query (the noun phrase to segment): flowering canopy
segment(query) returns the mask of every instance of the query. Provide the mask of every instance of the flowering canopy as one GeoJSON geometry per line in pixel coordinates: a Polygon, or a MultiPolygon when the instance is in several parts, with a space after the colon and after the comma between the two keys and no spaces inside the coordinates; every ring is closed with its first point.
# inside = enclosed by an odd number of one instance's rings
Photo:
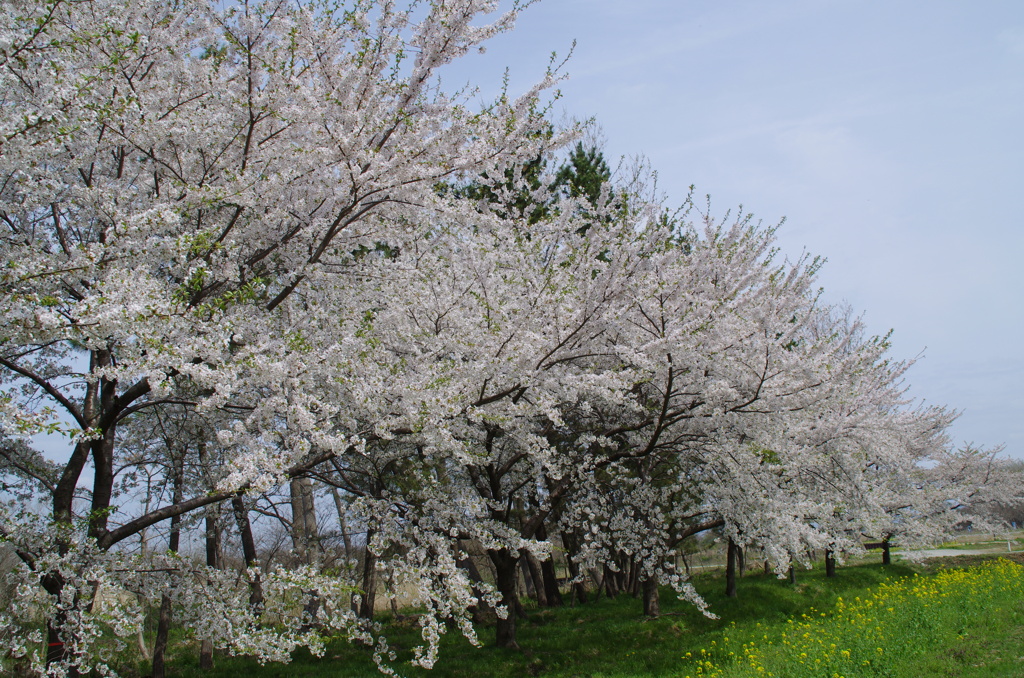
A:
{"type": "MultiPolygon", "coordinates": [[[[425,608],[420,664],[432,665],[447,617],[473,638],[468,610],[482,598],[510,607],[517,554],[549,552],[545,529],[586,530],[580,563],[624,548],[638,555],[649,579],[663,573],[675,544],[700,526],[723,523],[734,537],[761,543],[780,565],[811,544],[838,544],[851,529],[882,518],[896,493],[914,484],[878,481],[881,468],[907,473],[941,441],[944,412],[906,412],[900,380],[907,366],[888,362],[883,340],[860,340],[857,328],[830,324],[813,288],[816,260],[777,261],[773,231],[749,220],[666,219],[641,179],[567,191],[543,165],[576,131],[554,129],[543,116],[554,73],[518,99],[505,94],[480,109],[438,87],[437,70],[512,24],[518,7],[487,25],[476,21],[497,6],[489,0],[414,2],[248,2],[219,6],[204,0],[94,0],[88,2],[4,0],[0,44],[0,218],[4,222],[0,301],[0,409],[6,490],[18,498],[0,519],[0,538],[14,544],[24,563],[16,615],[46,610],[49,656],[44,658],[5,620],[18,653],[52,674],[105,664],[94,638],[103,617],[97,587],[114,580],[153,601],[170,590],[199,634],[233,650],[280,660],[297,644],[323,648],[311,622],[361,635],[342,599],[350,589],[313,567],[245,574],[248,586],[261,586],[260,604],[218,573],[171,555],[144,568],[125,542],[150,526],[308,474],[348,491],[375,535],[368,549],[396,554],[380,565],[413,587],[425,608]],[[189,495],[180,479],[193,462],[143,459],[145,414],[172,409],[200,421],[187,430],[204,473],[189,495]],[[118,486],[130,493],[135,468],[175,470],[179,492],[163,502],[117,505],[118,486]],[[499,573],[494,585],[473,583],[458,566],[460,538],[482,543],[499,573]],[[70,449],[60,464],[47,461],[17,437],[44,431],[64,434],[70,449]],[[317,599],[304,615],[289,613],[299,597],[317,599]],[[28,496],[48,502],[42,518],[26,504],[28,496]]],[[[514,645],[514,615],[507,616],[503,636],[514,645]]],[[[114,631],[128,633],[134,611],[114,631]]]]}

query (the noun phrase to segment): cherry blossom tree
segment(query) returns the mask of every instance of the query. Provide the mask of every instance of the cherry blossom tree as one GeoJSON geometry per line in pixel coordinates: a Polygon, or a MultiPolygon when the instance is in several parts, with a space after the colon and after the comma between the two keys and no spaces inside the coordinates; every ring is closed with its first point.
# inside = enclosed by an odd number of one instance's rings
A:
{"type": "MultiPolygon", "coordinates": [[[[240,491],[258,491],[390,433],[360,401],[374,392],[380,375],[362,367],[375,347],[363,339],[375,305],[365,303],[374,282],[353,272],[361,253],[385,244],[396,251],[416,246],[424,221],[454,209],[435,189],[435,183],[460,174],[501,174],[506,165],[562,142],[560,135],[542,134],[541,95],[553,76],[518,98],[505,95],[479,110],[470,109],[470,92],[453,96],[438,89],[437,70],[512,25],[518,6],[489,25],[478,22],[496,3],[480,0],[401,5],[361,0],[340,8],[332,3],[253,2],[218,6],[205,2],[82,2],[3,3],[0,218],[4,221],[0,363],[3,373],[2,415],[5,429],[21,435],[60,429],[70,442],[69,456],[34,479],[50,507],[36,529],[7,511],[2,536],[17,543],[28,573],[46,592],[48,671],[56,674],[102,663],[90,653],[92,593],[118,566],[120,544],[152,525],[230,498],[240,491]],[[227,455],[213,491],[187,495],[137,515],[111,503],[121,456],[117,429],[139,412],[172,404],[230,413],[234,421],[217,442],[227,455]],[[313,382],[334,384],[327,392],[306,388],[313,382]]],[[[282,645],[238,637],[230,639],[273,654],[301,640],[293,635],[282,645]]],[[[10,447],[22,472],[31,464],[19,447],[10,447]]],[[[44,659],[22,644],[39,669],[44,659]]]]}
{"type": "Polygon", "coordinates": [[[992,507],[1020,505],[1024,495],[1008,461],[999,457],[1003,447],[985,448],[969,445],[954,448],[948,440],[925,451],[914,465],[880,465],[869,469],[873,485],[872,510],[864,524],[863,532],[877,538],[883,551],[883,562],[889,564],[891,547],[918,547],[932,545],[969,526],[981,531],[1000,532],[1008,525],[992,513],[992,507]]]}

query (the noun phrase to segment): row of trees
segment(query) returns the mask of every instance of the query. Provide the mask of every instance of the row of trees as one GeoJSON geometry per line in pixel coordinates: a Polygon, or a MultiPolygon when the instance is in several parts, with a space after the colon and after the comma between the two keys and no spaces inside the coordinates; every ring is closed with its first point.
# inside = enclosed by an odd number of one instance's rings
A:
{"type": "Polygon", "coordinates": [[[415,594],[425,641],[416,661],[430,667],[450,622],[473,639],[472,612],[485,604],[498,611],[498,644],[514,648],[518,564],[536,565],[535,582],[554,580],[549,551],[555,535],[573,573],[628,571],[654,614],[659,581],[702,604],[673,563],[685,539],[718,527],[734,545],[759,548],[780,573],[814,547],[839,554],[859,549],[862,534],[889,540],[926,540],[960,518],[957,509],[1010,497],[987,452],[951,451],[944,432],[952,413],[909,404],[901,381],[909,365],[886,357],[886,339],[866,336],[857,318],[820,300],[814,259],[780,260],[773,232],[745,215],[720,220],[691,204],[666,214],[642,166],[613,178],[596,150],[582,147],[558,159],[580,130],[554,128],[544,115],[555,72],[518,99],[505,94],[479,109],[439,88],[438,70],[512,24],[518,6],[489,25],[477,21],[497,5],[487,0],[438,0],[424,4],[245,2],[219,7],[201,0],[4,1],[0,46],[0,218],[4,222],[0,341],[3,508],[0,536],[21,558],[14,602],[0,623],[13,655],[54,676],[106,665],[101,629],[129,636],[142,621],[141,600],[159,607],[164,639],[172,614],[212,646],[283,661],[300,644],[322,651],[325,629],[368,641],[376,580],[415,594]],[[363,532],[362,566],[352,569],[325,561],[314,516],[315,492],[332,494],[351,556],[347,523],[363,532]],[[291,550],[277,559],[260,552],[252,516],[274,515],[290,531],[291,550]],[[181,530],[203,520],[206,560],[179,556],[181,530]],[[64,435],[69,453],[53,461],[32,448],[29,435],[64,435]],[[230,516],[241,554],[227,567],[218,516],[230,516]],[[473,548],[488,554],[495,581],[481,581],[464,557],[473,548]],[[353,612],[353,587],[368,594],[353,612]]]}

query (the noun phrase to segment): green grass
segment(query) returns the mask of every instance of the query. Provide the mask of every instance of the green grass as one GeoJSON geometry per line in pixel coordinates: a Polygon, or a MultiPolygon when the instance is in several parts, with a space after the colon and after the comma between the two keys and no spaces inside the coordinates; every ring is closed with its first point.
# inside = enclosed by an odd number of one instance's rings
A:
{"type": "MultiPolygon", "coordinates": [[[[932,676],[1024,676],[1024,567],[1007,565],[1003,575],[1017,587],[982,587],[983,576],[935,575],[936,564],[927,569],[900,564],[884,567],[874,564],[840,568],[837,578],[827,579],[822,570],[799,571],[795,587],[770,575],[749,574],[740,581],[738,599],[725,599],[721,575],[699,575],[694,582],[720,619],[705,619],[691,605],[676,600],[669,589],[662,589],[662,617],[651,621],[642,618],[640,601],[626,595],[581,606],[529,611],[529,618],[519,621],[518,634],[522,652],[493,649],[493,629],[480,629],[481,648],[474,648],[453,630],[444,639],[439,663],[430,672],[407,664],[413,646],[419,643],[418,627],[410,621],[388,625],[386,635],[400,657],[394,667],[402,677],[519,677],[523,676],[633,678],[652,676],[778,676],[782,678],[880,676],[924,678],[932,676]],[[844,648],[859,652],[857,643],[870,645],[869,670],[853,671],[865,659],[859,656],[824,673],[807,649],[782,644],[782,633],[792,640],[795,626],[812,639],[827,638],[833,658],[844,648]],[[846,615],[856,614],[855,601],[879,596],[899,602],[870,610],[892,607],[896,612],[874,620],[871,632],[854,629],[845,637],[833,631],[846,615]],[[910,594],[898,587],[924,583],[948,587],[959,580],[963,585],[962,596],[910,594]],[[806,674],[797,672],[800,651],[811,655],[806,674]],[[756,656],[760,671],[747,660],[737,661],[750,649],[756,656]]],[[[339,641],[330,644],[324,659],[299,651],[291,664],[261,666],[248,658],[217,656],[215,671],[199,673],[192,647],[178,646],[170,674],[183,678],[243,676],[247,678],[377,676],[369,649],[339,641]]],[[[949,562],[972,565],[982,558],[960,557],[949,562]]]]}
{"type": "MultiPolygon", "coordinates": [[[[519,622],[518,637],[522,652],[493,649],[493,629],[482,629],[480,635],[484,648],[474,648],[454,632],[445,637],[439,662],[431,672],[405,664],[412,647],[418,643],[418,628],[408,623],[387,628],[389,643],[399,650],[398,673],[407,676],[468,677],[487,676],[603,676],[678,675],[686,653],[722,644],[730,629],[752,627],[756,624],[779,624],[812,608],[831,609],[838,597],[865,591],[893,576],[909,576],[913,572],[910,567],[868,565],[840,569],[839,577],[829,581],[821,570],[799,572],[796,587],[771,575],[749,575],[741,580],[739,599],[724,598],[721,576],[700,575],[695,583],[720,619],[703,618],[691,605],[676,600],[669,589],[662,590],[662,617],[651,621],[642,618],[640,601],[624,595],[614,600],[602,599],[584,606],[529,611],[529,617],[519,622]]],[[[300,652],[289,666],[260,666],[243,658],[219,657],[216,670],[202,675],[215,677],[245,675],[255,678],[294,676],[377,676],[368,649],[339,642],[332,644],[323,660],[300,652]]],[[[200,675],[189,660],[176,665],[174,674],[187,678],[200,675]]]]}
{"type": "Polygon", "coordinates": [[[828,612],[811,611],[780,625],[761,625],[753,630],[735,627],[728,641],[691,658],[683,674],[729,678],[771,677],[784,678],[854,678],[884,676],[1018,676],[1024,674],[1024,653],[1020,649],[1024,619],[1024,567],[1007,560],[992,560],[968,569],[947,569],[932,575],[889,580],[874,588],[868,595],[838,600],[828,612]]]}

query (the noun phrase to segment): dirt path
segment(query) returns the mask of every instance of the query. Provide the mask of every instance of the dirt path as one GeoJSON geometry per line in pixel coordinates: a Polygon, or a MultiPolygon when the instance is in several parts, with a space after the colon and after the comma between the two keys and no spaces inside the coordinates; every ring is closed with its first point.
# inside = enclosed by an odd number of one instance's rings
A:
{"type": "Polygon", "coordinates": [[[1022,553],[1019,551],[1012,552],[996,547],[992,548],[980,549],[929,549],[912,552],[918,557],[924,558],[983,555],[994,555],[1010,553],[1022,553]]]}

